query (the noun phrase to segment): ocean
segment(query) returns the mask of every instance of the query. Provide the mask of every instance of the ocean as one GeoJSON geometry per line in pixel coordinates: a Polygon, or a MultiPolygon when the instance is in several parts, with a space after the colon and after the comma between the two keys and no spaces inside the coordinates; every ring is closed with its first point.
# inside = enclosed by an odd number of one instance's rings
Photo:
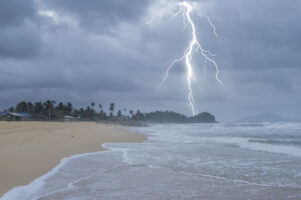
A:
{"type": "Polygon", "coordinates": [[[235,200],[268,199],[272,200],[301,199],[301,123],[275,123],[241,124],[217,123],[219,124],[178,124],[154,125],[150,127],[130,128],[134,132],[148,135],[148,140],[143,143],[115,143],[103,145],[110,150],[100,152],[77,155],[70,158],[63,159],[59,165],[47,174],[37,179],[28,185],[14,188],[3,196],[0,200],[51,200],[55,199],[66,200],[145,200],[221,200],[228,199],[235,200]]]}

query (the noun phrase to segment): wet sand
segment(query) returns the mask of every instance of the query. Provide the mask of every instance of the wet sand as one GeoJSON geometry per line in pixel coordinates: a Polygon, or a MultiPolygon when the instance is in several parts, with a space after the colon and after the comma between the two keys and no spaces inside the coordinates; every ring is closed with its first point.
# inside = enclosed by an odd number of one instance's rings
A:
{"type": "Polygon", "coordinates": [[[0,197],[5,193],[14,187],[28,184],[35,179],[49,171],[59,163],[61,159],[72,155],[97,151],[104,150],[100,144],[111,142],[141,142],[147,138],[145,136],[131,133],[123,127],[90,122],[7,122],[0,122],[0,197]]]}

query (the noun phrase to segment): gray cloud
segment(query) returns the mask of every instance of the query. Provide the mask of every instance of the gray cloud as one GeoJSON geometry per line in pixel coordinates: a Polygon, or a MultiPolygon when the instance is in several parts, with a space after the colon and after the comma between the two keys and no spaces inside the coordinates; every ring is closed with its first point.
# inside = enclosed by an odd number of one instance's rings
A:
{"type": "Polygon", "coordinates": [[[21,26],[23,27],[13,27],[3,28],[0,32],[0,57],[26,58],[35,56],[37,54],[41,44],[40,36],[38,32],[31,27],[25,26],[21,26]]]}
{"type": "Polygon", "coordinates": [[[130,2],[122,0],[93,0],[88,2],[79,0],[47,0],[42,2],[44,6],[49,9],[53,9],[58,12],[62,13],[66,13],[73,16],[78,18],[82,27],[99,32],[110,31],[111,28],[122,21],[130,21],[139,22],[140,16],[144,14],[148,5],[148,0],[131,0],[130,2]]]}
{"type": "Polygon", "coordinates": [[[40,34],[38,30],[36,30],[36,26],[34,21],[36,20],[37,16],[36,8],[32,0],[27,1],[15,0],[10,1],[1,1],[0,4],[0,57],[4,57],[23,58],[31,57],[37,54],[40,46],[40,34]]]}
{"type": "MultiPolygon", "coordinates": [[[[120,107],[137,108],[147,112],[156,109],[172,109],[190,115],[189,106],[186,99],[187,91],[185,76],[185,69],[181,63],[175,65],[165,85],[160,88],[158,86],[170,61],[182,56],[190,37],[189,26],[184,31],[181,15],[173,19],[167,17],[162,19],[160,23],[145,25],[148,8],[154,1],[125,1],[117,0],[69,1],[65,0],[43,1],[15,1],[8,0],[0,2],[0,10],[5,9],[0,19],[0,108],[4,108],[21,100],[39,101],[50,98],[65,101],[71,101],[80,106],[92,102],[107,104],[114,100],[120,107]],[[59,17],[43,16],[38,14],[41,10],[54,11],[59,17]]],[[[300,112],[298,105],[301,99],[300,82],[301,65],[299,57],[301,49],[300,39],[301,29],[298,25],[301,15],[298,10],[301,3],[297,0],[286,2],[277,0],[241,2],[237,0],[221,1],[198,1],[202,4],[210,2],[210,6],[206,6],[206,12],[216,25],[219,38],[215,38],[206,18],[193,15],[202,44],[205,48],[210,49],[219,56],[215,57],[221,69],[221,77],[226,87],[222,87],[214,80],[214,67],[207,64],[207,78],[209,85],[205,80],[202,58],[195,56],[193,61],[196,67],[195,72],[203,87],[204,91],[193,85],[198,110],[214,112],[219,120],[231,120],[243,115],[265,112],[275,112],[291,118],[298,117],[300,112]]]]}
{"type": "Polygon", "coordinates": [[[19,0],[11,0],[7,1],[1,1],[0,4],[0,25],[1,27],[6,26],[15,26],[23,24],[26,19],[31,19],[35,17],[36,13],[35,6],[32,0],[25,1],[19,0]]]}
{"type": "Polygon", "coordinates": [[[230,40],[227,47],[231,44],[232,56],[235,56],[234,67],[241,67],[241,65],[249,65],[248,67],[268,68],[281,67],[300,67],[301,61],[297,58],[301,50],[298,42],[301,32],[301,27],[297,25],[301,18],[299,11],[300,3],[299,1],[291,1],[287,3],[283,3],[281,0],[273,1],[269,0],[264,2],[258,1],[250,1],[242,3],[236,0],[231,3],[227,2],[220,2],[216,3],[215,12],[219,13],[219,17],[226,16],[226,17],[218,21],[218,26],[223,31],[222,34],[226,39],[230,40]]]}

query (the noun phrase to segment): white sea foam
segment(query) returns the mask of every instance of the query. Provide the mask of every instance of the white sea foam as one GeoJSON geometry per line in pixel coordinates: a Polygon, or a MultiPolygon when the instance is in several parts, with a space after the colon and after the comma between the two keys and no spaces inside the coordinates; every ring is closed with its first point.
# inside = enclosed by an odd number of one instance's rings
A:
{"type": "Polygon", "coordinates": [[[258,151],[264,151],[274,153],[279,153],[294,156],[301,157],[301,148],[299,147],[282,145],[270,144],[262,142],[262,143],[255,142],[251,142],[257,140],[253,138],[248,138],[230,137],[232,138],[226,137],[217,137],[213,138],[203,138],[204,141],[212,142],[216,142],[226,144],[233,144],[243,148],[245,148],[258,151]]]}
{"type": "Polygon", "coordinates": [[[75,186],[75,184],[87,179],[91,178],[93,176],[92,174],[86,177],[82,177],[68,184],[66,188],[59,189],[45,194],[43,194],[39,196],[34,198],[33,200],[37,200],[41,198],[44,198],[53,194],[55,194],[59,192],[71,190],[70,189],[75,188],[74,184],[75,186]]]}

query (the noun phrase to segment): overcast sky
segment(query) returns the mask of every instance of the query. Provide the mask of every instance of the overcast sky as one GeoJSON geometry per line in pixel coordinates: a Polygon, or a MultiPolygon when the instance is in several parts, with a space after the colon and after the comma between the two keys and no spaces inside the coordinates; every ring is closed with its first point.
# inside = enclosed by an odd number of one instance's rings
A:
{"type": "MultiPolygon", "coordinates": [[[[187,82],[185,78],[185,69],[182,63],[176,64],[165,84],[160,89],[159,85],[170,62],[174,59],[181,57],[190,40],[190,27],[184,28],[182,16],[173,17],[169,12],[178,1],[159,0],[34,0],[0,0],[0,110],[12,105],[22,100],[33,101],[52,99],[65,102],[70,101],[76,106],[84,106],[91,102],[100,103],[107,107],[110,102],[115,102],[119,108],[139,109],[145,112],[155,110],[174,110],[191,116],[191,112],[187,98],[187,82]]],[[[204,48],[209,49],[214,53],[221,72],[220,77],[226,87],[221,87],[214,78],[215,72],[214,67],[207,62],[207,77],[204,72],[204,61],[198,53],[193,55],[195,74],[203,88],[203,92],[193,84],[194,94],[198,111],[208,111],[216,115],[217,120],[228,121],[244,116],[261,113],[272,112],[288,118],[300,118],[301,104],[301,0],[285,0],[200,0],[194,1],[197,6],[191,16],[196,24],[197,34],[204,48]],[[216,27],[218,38],[216,38],[205,16],[209,16],[216,27]]]]}

